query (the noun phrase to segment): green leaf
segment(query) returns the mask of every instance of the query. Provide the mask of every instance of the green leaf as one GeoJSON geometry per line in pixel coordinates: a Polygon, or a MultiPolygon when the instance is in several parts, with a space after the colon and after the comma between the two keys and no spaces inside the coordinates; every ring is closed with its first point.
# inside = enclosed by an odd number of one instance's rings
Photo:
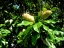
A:
{"type": "Polygon", "coordinates": [[[5,26],[5,24],[0,24],[0,28],[1,27],[5,26]]]}
{"type": "Polygon", "coordinates": [[[8,13],[8,11],[6,10],[3,11],[6,13],[8,13]]]}
{"type": "Polygon", "coordinates": [[[17,42],[18,44],[22,42],[22,40],[20,38],[17,42]]]}
{"type": "Polygon", "coordinates": [[[49,48],[56,48],[56,47],[52,42],[51,45],[50,44],[49,48]]]}
{"type": "Polygon", "coordinates": [[[41,38],[40,37],[40,35],[41,34],[37,33],[36,34],[32,36],[32,45],[35,45],[37,41],[37,39],[41,38]]]}
{"type": "Polygon", "coordinates": [[[23,34],[22,30],[17,36],[17,37],[21,37],[23,34]]]}
{"type": "Polygon", "coordinates": [[[63,37],[64,36],[64,32],[56,30],[53,31],[54,35],[56,35],[60,37],[61,35],[63,37]]]}
{"type": "Polygon", "coordinates": [[[58,41],[56,42],[64,41],[64,37],[57,37],[54,39],[58,41]]]}
{"type": "Polygon", "coordinates": [[[43,28],[46,30],[49,35],[51,41],[55,40],[54,39],[54,34],[52,29],[51,29],[47,26],[43,25],[43,28]]]}
{"type": "Polygon", "coordinates": [[[56,22],[56,21],[49,19],[51,20],[44,20],[45,23],[51,23],[55,24],[56,22]]]}
{"type": "Polygon", "coordinates": [[[46,3],[42,6],[48,9],[49,7],[50,9],[50,5],[47,3],[46,3]]]}
{"type": "Polygon", "coordinates": [[[19,17],[14,14],[10,12],[9,14],[13,20],[17,19],[19,17]]]}
{"type": "Polygon", "coordinates": [[[43,28],[47,31],[49,30],[49,28],[43,24],[43,28]]]}
{"type": "Polygon", "coordinates": [[[60,35],[61,33],[61,31],[54,30],[53,33],[56,35],[60,35]]]}
{"type": "Polygon", "coordinates": [[[18,26],[22,26],[22,25],[26,26],[31,25],[34,23],[32,22],[27,21],[23,21],[20,23],[16,25],[18,26]]]}
{"type": "Polygon", "coordinates": [[[9,30],[5,29],[0,29],[0,33],[2,36],[6,36],[11,32],[9,30]]]}
{"type": "Polygon", "coordinates": [[[48,38],[43,39],[43,36],[41,36],[41,39],[46,46],[49,46],[50,44],[48,38]]]}
{"type": "Polygon", "coordinates": [[[37,32],[39,33],[39,28],[43,25],[41,24],[43,23],[40,22],[36,23],[34,26],[33,24],[33,29],[37,32]]]}
{"type": "Polygon", "coordinates": [[[28,33],[29,34],[32,27],[33,26],[29,26],[23,33],[23,38],[24,40],[26,36],[27,38],[28,33]]]}
{"type": "Polygon", "coordinates": [[[8,43],[5,39],[2,39],[2,43],[5,45],[9,44],[8,43]]]}
{"type": "Polygon", "coordinates": [[[45,11],[48,9],[43,7],[42,10],[45,11]]]}
{"type": "Polygon", "coordinates": [[[43,11],[39,11],[38,14],[38,16],[41,16],[42,12],[43,11]]]}
{"type": "Polygon", "coordinates": [[[20,43],[21,42],[30,35],[31,32],[30,31],[32,27],[33,26],[31,26],[27,27],[27,28],[24,32],[20,32],[18,35],[18,39],[20,37],[21,40],[18,40],[17,43],[20,43]]]}
{"type": "Polygon", "coordinates": [[[50,10],[52,11],[56,11],[57,9],[57,7],[54,7],[50,10]]]}

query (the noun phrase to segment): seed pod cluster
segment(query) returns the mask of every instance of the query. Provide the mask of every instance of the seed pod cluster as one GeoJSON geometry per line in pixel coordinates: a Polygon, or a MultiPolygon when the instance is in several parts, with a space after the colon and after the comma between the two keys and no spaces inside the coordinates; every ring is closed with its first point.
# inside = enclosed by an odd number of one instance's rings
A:
{"type": "Polygon", "coordinates": [[[27,20],[33,22],[35,22],[34,18],[35,17],[27,13],[23,13],[25,14],[22,14],[22,17],[27,20]]]}
{"type": "Polygon", "coordinates": [[[52,13],[52,11],[51,10],[47,10],[44,12],[42,12],[42,17],[43,19],[47,19],[52,13]]]}

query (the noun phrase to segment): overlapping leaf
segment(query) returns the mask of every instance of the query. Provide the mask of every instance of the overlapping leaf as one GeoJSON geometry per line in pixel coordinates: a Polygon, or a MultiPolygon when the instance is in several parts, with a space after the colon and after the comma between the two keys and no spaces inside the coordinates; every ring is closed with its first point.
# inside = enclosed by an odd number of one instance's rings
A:
{"type": "Polygon", "coordinates": [[[51,29],[47,26],[43,25],[43,27],[47,32],[49,35],[51,40],[54,40],[54,34],[52,29],[51,29]]]}
{"type": "Polygon", "coordinates": [[[43,25],[41,24],[43,23],[39,22],[35,24],[34,23],[33,27],[35,31],[39,33],[39,28],[43,25]]]}
{"type": "Polygon", "coordinates": [[[0,29],[0,35],[5,36],[6,36],[10,33],[11,33],[9,30],[5,29],[0,29]]]}
{"type": "Polygon", "coordinates": [[[32,45],[35,45],[37,41],[37,39],[41,38],[40,37],[40,34],[38,33],[32,36],[32,45]]]}
{"type": "Polygon", "coordinates": [[[22,25],[26,26],[31,25],[34,23],[32,22],[27,21],[23,21],[16,26],[22,26],[22,25]]]}
{"type": "Polygon", "coordinates": [[[29,36],[31,32],[30,31],[32,27],[33,26],[29,26],[24,32],[20,32],[18,35],[18,39],[20,36],[20,40],[18,40],[18,44],[19,43],[24,40],[27,36],[29,36]]]}
{"type": "Polygon", "coordinates": [[[44,20],[45,23],[50,23],[55,24],[56,22],[56,21],[49,19],[51,20],[44,20]]]}

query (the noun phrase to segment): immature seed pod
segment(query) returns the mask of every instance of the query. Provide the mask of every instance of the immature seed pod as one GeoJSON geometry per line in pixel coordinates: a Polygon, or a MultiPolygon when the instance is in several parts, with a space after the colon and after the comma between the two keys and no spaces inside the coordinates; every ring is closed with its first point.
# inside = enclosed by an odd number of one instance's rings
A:
{"type": "Polygon", "coordinates": [[[35,22],[34,18],[35,17],[27,13],[23,13],[25,14],[22,14],[22,17],[27,20],[33,22],[35,22]]]}
{"type": "Polygon", "coordinates": [[[44,12],[42,12],[42,17],[43,19],[47,19],[52,13],[52,11],[51,10],[47,10],[44,12]]]}

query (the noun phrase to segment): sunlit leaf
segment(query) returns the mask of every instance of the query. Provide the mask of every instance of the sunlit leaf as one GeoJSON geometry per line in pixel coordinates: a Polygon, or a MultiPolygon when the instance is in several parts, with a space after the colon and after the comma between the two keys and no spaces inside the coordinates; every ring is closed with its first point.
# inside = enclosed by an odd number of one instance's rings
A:
{"type": "Polygon", "coordinates": [[[27,21],[23,21],[20,23],[16,25],[18,26],[22,26],[22,25],[26,26],[31,25],[34,23],[32,22],[27,21]]]}
{"type": "Polygon", "coordinates": [[[43,23],[39,22],[35,24],[34,23],[33,27],[35,31],[39,33],[39,30],[42,25],[42,24],[43,23]]]}
{"type": "Polygon", "coordinates": [[[0,24],[0,28],[1,27],[5,26],[5,24],[0,24]]]}
{"type": "Polygon", "coordinates": [[[56,47],[52,42],[51,45],[50,44],[49,48],[56,48],[56,47]]]}
{"type": "Polygon", "coordinates": [[[8,11],[6,10],[3,11],[6,13],[8,13],[8,11]]]}
{"type": "Polygon", "coordinates": [[[56,22],[56,21],[49,19],[51,20],[44,20],[45,23],[51,23],[55,24],[56,22]]]}
{"type": "Polygon", "coordinates": [[[43,11],[46,11],[48,9],[46,8],[42,8],[43,11]]]}
{"type": "Polygon", "coordinates": [[[17,41],[18,44],[23,41],[20,39],[17,41]]]}
{"type": "Polygon", "coordinates": [[[53,31],[55,35],[59,35],[63,33],[63,32],[56,30],[53,31]]]}
{"type": "Polygon", "coordinates": [[[50,10],[52,11],[56,11],[57,9],[57,7],[54,7],[50,10]]]}
{"type": "Polygon", "coordinates": [[[2,42],[5,46],[6,45],[9,43],[4,39],[3,38],[2,42]]]}
{"type": "Polygon", "coordinates": [[[57,42],[64,41],[64,37],[56,37],[55,39],[57,42]]]}
{"type": "Polygon", "coordinates": [[[6,36],[11,32],[9,30],[5,29],[0,29],[0,34],[2,34],[2,36],[6,36]]]}
{"type": "Polygon", "coordinates": [[[48,33],[51,40],[54,40],[54,36],[52,28],[51,30],[48,26],[43,25],[43,27],[47,32],[48,33]]]}
{"type": "Polygon", "coordinates": [[[22,31],[16,36],[20,37],[24,34],[23,33],[22,31]]]}
{"type": "Polygon", "coordinates": [[[38,14],[38,16],[41,16],[42,12],[43,11],[39,11],[38,14]]]}

